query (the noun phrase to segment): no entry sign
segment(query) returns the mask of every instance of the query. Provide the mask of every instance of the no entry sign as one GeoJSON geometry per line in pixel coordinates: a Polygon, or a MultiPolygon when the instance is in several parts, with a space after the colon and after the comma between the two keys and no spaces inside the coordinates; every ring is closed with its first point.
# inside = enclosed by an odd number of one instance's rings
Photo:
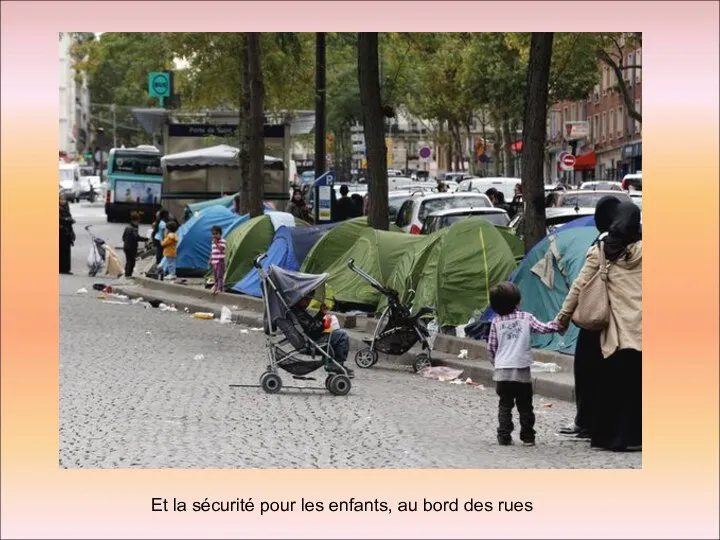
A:
{"type": "Polygon", "coordinates": [[[568,171],[572,171],[574,167],[576,162],[576,157],[571,154],[566,154],[561,157],[560,164],[562,169],[568,171]]]}

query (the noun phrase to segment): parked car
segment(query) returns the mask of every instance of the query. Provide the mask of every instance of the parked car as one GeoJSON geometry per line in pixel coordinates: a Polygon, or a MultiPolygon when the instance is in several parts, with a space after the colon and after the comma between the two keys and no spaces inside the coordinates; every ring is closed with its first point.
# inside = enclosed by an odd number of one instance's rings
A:
{"type": "Polygon", "coordinates": [[[455,208],[475,208],[480,207],[491,208],[492,204],[488,197],[483,194],[475,193],[434,193],[432,194],[416,194],[404,202],[399,211],[395,222],[398,227],[411,234],[420,234],[426,217],[433,213],[444,209],[455,208]]]}
{"type": "Polygon", "coordinates": [[[500,226],[508,226],[510,222],[510,218],[505,210],[498,208],[471,208],[452,208],[439,211],[428,215],[423,224],[421,234],[430,234],[450,226],[454,223],[469,216],[478,216],[483,218],[495,225],[500,226]]]}
{"type": "Polygon", "coordinates": [[[447,172],[444,176],[441,181],[446,182],[450,182],[450,181],[458,183],[472,176],[466,172],[447,172]]]}
{"type": "Polygon", "coordinates": [[[605,191],[623,191],[622,182],[606,181],[589,181],[581,184],[580,186],[580,190],[605,191]]]}
{"type": "Polygon", "coordinates": [[[470,192],[472,191],[484,194],[488,189],[493,188],[503,193],[506,202],[511,202],[515,195],[515,186],[522,183],[520,178],[509,178],[497,177],[499,178],[487,177],[483,178],[477,177],[471,177],[462,180],[458,186],[457,192],[470,192]]]}
{"type": "Polygon", "coordinates": [[[642,191],[642,172],[637,173],[625,175],[622,181],[622,188],[627,191],[642,191]]]}
{"type": "MultiPolygon", "coordinates": [[[[595,210],[584,208],[560,208],[552,207],[546,209],[546,234],[550,234],[564,225],[576,219],[583,217],[594,216],[595,210]]],[[[510,221],[509,226],[521,240],[524,236],[524,213],[519,213],[510,221]]]]}
{"type": "Polygon", "coordinates": [[[591,191],[574,190],[559,192],[553,205],[555,207],[592,209],[594,211],[595,207],[600,199],[609,195],[616,197],[623,202],[630,202],[631,198],[628,194],[622,191],[591,191]]]}
{"type": "Polygon", "coordinates": [[[77,163],[65,163],[61,162],[59,165],[59,194],[64,197],[69,202],[75,202],[79,201],[81,191],[80,178],[80,168],[77,163]]]}

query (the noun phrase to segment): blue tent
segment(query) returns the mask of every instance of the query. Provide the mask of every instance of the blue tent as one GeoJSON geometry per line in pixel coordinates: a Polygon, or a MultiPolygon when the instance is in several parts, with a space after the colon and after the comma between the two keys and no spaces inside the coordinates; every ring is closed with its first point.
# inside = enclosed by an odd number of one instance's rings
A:
{"type": "MultiPolygon", "coordinates": [[[[284,226],[278,228],[268,249],[266,258],[263,262],[263,268],[267,269],[272,264],[289,271],[298,271],[307,254],[310,250],[326,232],[336,225],[336,223],[317,226],[288,228],[284,226]]],[[[259,273],[253,268],[237,283],[232,287],[232,291],[256,297],[262,297],[259,273]]]]}
{"type": "Polygon", "coordinates": [[[179,228],[178,233],[179,238],[176,265],[178,276],[203,275],[208,271],[208,260],[210,256],[212,236],[211,230],[214,225],[221,226],[224,238],[239,225],[249,219],[249,215],[238,216],[229,209],[222,206],[213,206],[205,209],[191,218],[179,228]]]}

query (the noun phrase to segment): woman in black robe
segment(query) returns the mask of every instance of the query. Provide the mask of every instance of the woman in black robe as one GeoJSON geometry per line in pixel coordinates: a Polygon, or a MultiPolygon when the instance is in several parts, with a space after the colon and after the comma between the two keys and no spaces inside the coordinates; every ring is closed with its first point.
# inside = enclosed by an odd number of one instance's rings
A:
{"type": "Polygon", "coordinates": [[[72,217],[68,203],[60,196],[59,203],[59,270],[60,274],[72,274],[71,269],[71,249],[74,244],[75,238],[75,234],[73,228],[75,221],[72,217]]]}
{"type": "MultiPolygon", "coordinates": [[[[575,422],[560,430],[560,434],[581,439],[591,439],[591,426],[594,420],[594,385],[596,378],[597,364],[603,359],[600,342],[600,331],[595,331],[579,329],[574,358],[574,370],[576,413],[575,422]]],[[[595,224],[600,234],[593,243],[593,245],[606,236],[621,201],[613,196],[605,196],[598,202],[595,212],[595,224]]]]}

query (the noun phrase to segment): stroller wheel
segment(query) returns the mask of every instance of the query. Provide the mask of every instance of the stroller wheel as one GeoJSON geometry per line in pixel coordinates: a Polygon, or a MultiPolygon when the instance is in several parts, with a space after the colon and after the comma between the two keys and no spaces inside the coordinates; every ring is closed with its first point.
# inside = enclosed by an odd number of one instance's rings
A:
{"type": "Polygon", "coordinates": [[[370,348],[366,347],[358,351],[355,356],[355,362],[358,367],[365,369],[372,367],[378,360],[378,353],[370,348]]]}
{"type": "Polygon", "coordinates": [[[281,390],[282,386],[282,382],[280,377],[276,374],[272,373],[266,373],[261,376],[260,384],[264,391],[269,394],[273,394],[277,393],[281,390]]]}
{"type": "Polygon", "coordinates": [[[414,372],[418,372],[425,368],[433,366],[432,364],[430,356],[424,353],[421,353],[416,356],[413,365],[414,372]]]}
{"type": "Polygon", "coordinates": [[[351,388],[351,381],[347,376],[343,375],[335,375],[330,378],[328,385],[330,392],[334,395],[339,396],[343,396],[348,394],[351,388]]]}
{"type": "Polygon", "coordinates": [[[332,380],[335,375],[333,374],[331,374],[327,376],[325,382],[325,386],[328,391],[331,391],[331,384],[332,380]]]}

